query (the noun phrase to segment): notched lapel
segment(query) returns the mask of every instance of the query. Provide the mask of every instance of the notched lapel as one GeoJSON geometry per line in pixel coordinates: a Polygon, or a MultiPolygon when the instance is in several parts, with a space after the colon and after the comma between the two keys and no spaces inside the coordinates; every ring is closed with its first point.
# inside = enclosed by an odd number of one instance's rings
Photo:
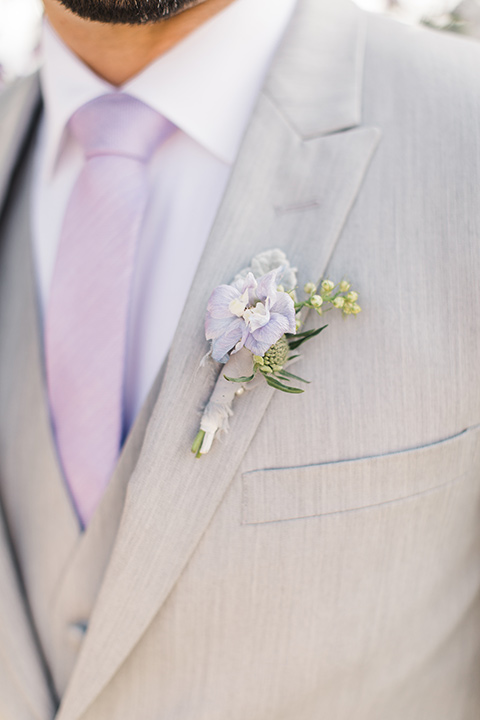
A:
{"type": "MultiPolygon", "coordinates": [[[[204,533],[235,474],[274,393],[266,384],[238,400],[229,434],[199,461],[188,450],[197,430],[200,414],[213,388],[217,373],[198,367],[207,349],[203,331],[204,313],[209,294],[218,283],[227,282],[262,249],[282,247],[299,270],[301,280],[322,277],[350,209],[356,197],[380,136],[376,128],[361,128],[322,136],[321,125],[317,137],[305,140],[289,120],[286,106],[273,97],[267,86],[259,100],[193,284],[170,352],[165,378],[148,427],[142,452],[128,489],[122,523],[79,660],[59,712],[58,720],[78,720],[121,666],[167,598],[204,533]]],[[[358,102],[351,100],[349,118],[343,113],[338,131],[354,125],[358,102]]],[[[330,81],[330,75],[323,67],[316,80],[319,86],[330,81]]],[[[284,68],[282,49],[268,81],[274,78],[277,65],[284,68]]],[[[358,86],[352,83],[349,93],[358,96],[358,86]]],[[[344,74],[351,66],[341,59],[344,74]]],[[[308,14],[302,13],[302,24],[308,24],[308,14]]],[[[358,82],[358,70],[354,62],[353,71],[358,82]]],[[[304,2],[312,14],[311,0],[304,2]]]]}
{"type": "Polygon", "coordinates": [[[288,121],[304,139],[316,137],[358,125],[361,120],[361,93],[366,24],[366,16],[349,0],[301,0],[298,4],[282,45],[281,51],[267,79],[265,91],[282,111],[288,121]]]}

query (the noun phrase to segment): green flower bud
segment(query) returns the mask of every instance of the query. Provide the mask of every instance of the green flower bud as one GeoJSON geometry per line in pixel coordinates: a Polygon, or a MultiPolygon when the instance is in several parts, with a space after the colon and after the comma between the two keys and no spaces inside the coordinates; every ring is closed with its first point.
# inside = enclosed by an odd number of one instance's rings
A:
{"type": "Polygon", "coordinates": [[[335,285],[332,281],[328,280],[324,280],[322,283],[322,290],[327,293],[331,292],[334,289],[335,285]]]}
{"type": "Polygon", "coordinates": [[[282,336],[276,343],[269,348],[263,357],[264,365],[262,368],[262,372],[270,372],[282,369],[287,360],[289,352],[289,347],[288,342],[285,336],[282,336]]]}
{"type": "Polygon", "coordinates": [[[351,312],[355,315],[361,312],[361,307],[356,303],[355,302],[352,306],[352,308],[351,312]]]}
{"type": "Polygon", "coordinates": [[[346,298],[349,302],[354,303],[358,300],[358,293],[353,291],[352,291],[347,294],[346,298]]]}
{"type": "Polygon", "coordinates": [[[313,294],[316,290],[316,286],[314,283],[310,282],[309,282],[305,284],[304,288],[304,292],[309,295],[313,294]]]}
{"type": "Polygon", "coordinates": [[[345,300],[344,297],[339,296],[335,298],[332,303],[334,307],[339,309],[343,308],[345,304],[345,300]]]}
{"type": "Polygon", "coordinates": [[[350,289],[351,285],[348,281],[346,281],[344,280],[340,282],[339,288],[341,292],[346,292],[350,289]]]}
{"type": "Polygon", "coordinates": [[[313,308],[320,308],[323,303],[323,298],[319,295],[313,295],[310,299],[311,304],[313,308]]]}

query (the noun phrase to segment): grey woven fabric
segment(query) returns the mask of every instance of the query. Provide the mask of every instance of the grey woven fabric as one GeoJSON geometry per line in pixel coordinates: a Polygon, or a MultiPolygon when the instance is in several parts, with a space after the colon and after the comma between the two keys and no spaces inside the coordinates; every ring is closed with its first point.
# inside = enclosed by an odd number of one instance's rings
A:
{"type": "MultiPolygon", "coordinates": [[[[480,429],[479,349],[480,185],[480,49],[475,43],[365,15],[345,1],[301,0],[259,99],[176,334],[136,466],[129,479],[122,518],[106,570],[89,567],[98,589],[77,660],[67,679],[57,720],[226,720],[477,720],[480,707],[480,429]],[[356,320],[331,319],[329,328],[306,347],[297,372],[313,381],[304,395],[292,398],[262,387],[238,399],[229,435],[200,461],[188,452],[216,376],[198,365],[206,350],[202,320],[208,295],[217,284],[229,281],[258,251],[273,247],[282,247],[299,270],[301,283],[324,276],[353,279],[364,311],[356,320]]],[[[36,92],[34,80],[11,89],[1,102],[6,131],[0,134],[0,187],[6,188],[36,92]]],[[[0,658],[3,677],[17,670],[19,657],[31,654],[19,679],[37,699],[37,717],[51,717],[41,694],[41,668],[25,640],[19,656],[12,642],[0,658]]],[[[0,595],[0,625],[8,624],[9,637],[28,637],[29,627],[12,590],[0,595]]],[[[34,717],[20,693],[1,709],[8,720],[34,717]]],[[[1,425],[1,448],[15,445],[7,418],[1,425]]],[[[42,477],[34,477],[30,488],[41,509],[42,477]]],[[[0,457],[0,489],[6,484],[0,457]]],[[[0,340],[0,366],[6,354],[0,340]]]]}

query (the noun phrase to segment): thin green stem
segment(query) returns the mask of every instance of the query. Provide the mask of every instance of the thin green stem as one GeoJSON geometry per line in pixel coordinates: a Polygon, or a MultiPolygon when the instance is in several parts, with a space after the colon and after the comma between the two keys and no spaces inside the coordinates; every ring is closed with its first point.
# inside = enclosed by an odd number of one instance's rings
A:
{"type": "Polygon", "coordinates": [[[202,457],[201,456],[200,451],[205,435],[205,431],[201,430],[200,429],[196,436],[192,445],[191,451],[195,454],[196,458],[202,457]]]}

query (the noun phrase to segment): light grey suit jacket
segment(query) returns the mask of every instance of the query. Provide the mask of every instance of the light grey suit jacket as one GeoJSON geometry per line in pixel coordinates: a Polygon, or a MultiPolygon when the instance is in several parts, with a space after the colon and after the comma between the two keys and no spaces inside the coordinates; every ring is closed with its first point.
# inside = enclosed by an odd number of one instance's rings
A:
{"type": "MultiPolygon", "coordinates": [[[[136,467],[129,481],[122,520],[83,644],[57,714],[58,720],[347,720],[477,720],[480,712],[480,389],[478,380],[480,241],[480,48],[473,42],[407,27],[361,12],[343,0],[301,0],[260,96],[176,334],[136,467]],[[281,246],[299,269],[301,283],[324,276],[354,279],[364,312],[354,321],[334,320],[318,340],[307,345],[297,371],[313,382],[302,396],[291,397],[262,386],[238,400],[229,435],[200,461],[188,452],[215,378],[198,367],[206,348],[202,327],[206,301],[213,287],[232,278],[259,250],[281,246]]],[[[0,720],[53,717],[54,708],[7,542],[0,542],[0,720]]],[[[36,80],[26,80],[9,89],[1,99],[0,192],[4,200],[38,99],[36,80]]]]}

